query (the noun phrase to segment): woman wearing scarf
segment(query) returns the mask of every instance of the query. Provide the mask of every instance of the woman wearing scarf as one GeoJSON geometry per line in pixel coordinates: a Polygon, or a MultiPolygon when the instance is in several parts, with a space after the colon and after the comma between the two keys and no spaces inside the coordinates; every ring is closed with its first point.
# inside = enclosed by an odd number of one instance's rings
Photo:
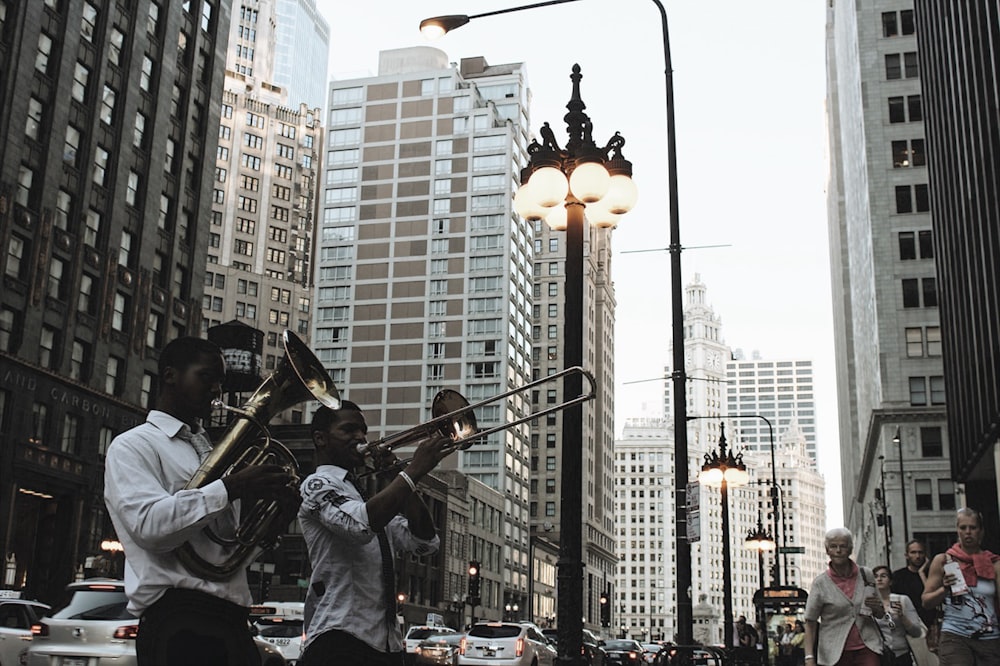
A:
{"type": "Polygon", "coordinates": [[[851,558],[854,543],[852,534],[847,528],[833,528],[825,534],[825,547],[830,560],[828,570],[815,578],[810,589],[805,609],[804,666],[879,666],[883,642],[876,623],[872,619],[873,612],[881,612],[882,604],[875,591],[873,573],[868,569],[859,567],[851,558]]]}
{"type": "Polygon", "coordinates": [[[957,530],[958,542],[942,554],[935,556],[929,569],[922,598],[924,608],[934,608],[943,604],[943,616],[938,654],[941,664],[952,664],[966,666],[1000,666],[1000,627],[997,614],[997,580],[1000,575],[1000,557],[981,548],[983,533],[982,518],[978,511],[965,507],[957,512],[957,530]],[[946,569],[956,562],[961,572],[957,575],[946,569]],[[968,590],[961,592],[963,581],[968,590]]]}

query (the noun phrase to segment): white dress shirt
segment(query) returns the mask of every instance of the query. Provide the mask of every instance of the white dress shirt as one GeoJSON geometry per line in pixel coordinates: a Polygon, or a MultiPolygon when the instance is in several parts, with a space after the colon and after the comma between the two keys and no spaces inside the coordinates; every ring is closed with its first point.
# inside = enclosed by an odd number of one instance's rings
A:
{"type": "MultiPolygon", "coordinates": [[[[300,489],[303,499],[298,516],[313,568],[305,609],[306,640],[303,649],[320,634],[335,629],[348,633],[381,652],[399,652],[404,648],[398,623],[387,626],[381,554],[376,531],[371,528],[365,502],[356,488],[347,478],[347,470],[333,465],[320,465],[316,472],[305,479],[300,489]],[[317,587],[324,590],[322,595],[318,594],[317,587]]],[[[404,515],[396,515],[385,528],[393,552],[412,552],[419,556],[435,553],[440,545],[437,534],[429,541],[414,536],[404,515]]]]}
{"type": "Polygon", "coordinates": [[[126,556],[125,583],[129,611],[138,616],[171,588],[195,589],[246,607],[252,602],[245,571],[241,566],[228,581],[214,582],[201,579],[184,568],[172,551],[188,541],[202,558],[217,563],[224,561],[230,550],[212,541],[202,530],[209,525],[217,535],[230,539],[238,522],[238,503],[230,503],[222,480],[216,480],[199,489],[183,489],[199,467],[199,457],[192,444],[178,436],[185,424],[167,413],[154,410],[148,414],[146,422],[116,437],[109,446],[105,463],[105,502],[126,556]]]}

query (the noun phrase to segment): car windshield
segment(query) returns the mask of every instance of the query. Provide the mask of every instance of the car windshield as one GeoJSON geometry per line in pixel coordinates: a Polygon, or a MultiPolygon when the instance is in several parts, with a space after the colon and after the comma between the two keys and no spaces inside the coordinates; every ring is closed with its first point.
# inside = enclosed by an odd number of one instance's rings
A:
{"type": "Polygon", "coordinates": [[[638,650],[639,646],[635,642],[626,640],[608,640],[606,643],[605,648],[611,650],[638,650]]]}
{"type": "Polygon", "coordinates": [[[515,625],[475,625],[468,633],[469,637],[492,638],[508,638],[520,636],[522,627],[515,625]]]}
{"type": "Polygon", "coordinates": [[[127,598],[122,590],[90,589],[78,589],[73,594],[68,605],[52,615],[53,619],[102,620],[126,620],[135,618],[126,610],[127,598]]]}

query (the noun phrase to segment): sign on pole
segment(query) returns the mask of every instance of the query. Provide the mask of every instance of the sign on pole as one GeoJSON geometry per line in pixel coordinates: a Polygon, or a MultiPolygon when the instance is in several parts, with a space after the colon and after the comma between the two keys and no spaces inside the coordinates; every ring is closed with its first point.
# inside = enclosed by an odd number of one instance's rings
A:
{"type": "Polygon", "coordinates": [[[686,496],[687,500],[686,515],[687,539],[689,543],[700,542],[700,486],[698,482],[688,482],[686,490],[686,496]]]}

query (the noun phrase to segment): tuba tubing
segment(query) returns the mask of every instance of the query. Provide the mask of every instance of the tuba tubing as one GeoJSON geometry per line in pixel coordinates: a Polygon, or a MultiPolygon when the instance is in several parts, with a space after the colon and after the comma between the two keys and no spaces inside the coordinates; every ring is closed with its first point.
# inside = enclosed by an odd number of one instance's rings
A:
{"type": "MultiPolygon", "coordinates": [[[[273,372],[240,408],[227,406],[218,400],[213,404],[239,416],[225,433],[186,485],[185,489],[200,488],[236,470],[253,465],[276,464],[283,466],[292,476],[295,486],[299,483],[298,466],[293,454],[283,444],[271,439],[267,424],[275,415],[303,401],[314,399],[333,410],[340,407],[339,393],[324,367],[298,336],[287,330],[283,333],[284,355],[273,372]]],[[[262,551],[275,546],[297,512],[299,501],[288,498],[276,499],[259,499],[251,503],[241,502],[241,521],[232,539],[221,537],[207,527],[203,531],[213,541],[232,550],[223,562],[210,562],[198,554],[190,542],[186,542],[173,551],[183,566],[192,573],[213,581],[225,580],[244,567],[262,551]]]]}

